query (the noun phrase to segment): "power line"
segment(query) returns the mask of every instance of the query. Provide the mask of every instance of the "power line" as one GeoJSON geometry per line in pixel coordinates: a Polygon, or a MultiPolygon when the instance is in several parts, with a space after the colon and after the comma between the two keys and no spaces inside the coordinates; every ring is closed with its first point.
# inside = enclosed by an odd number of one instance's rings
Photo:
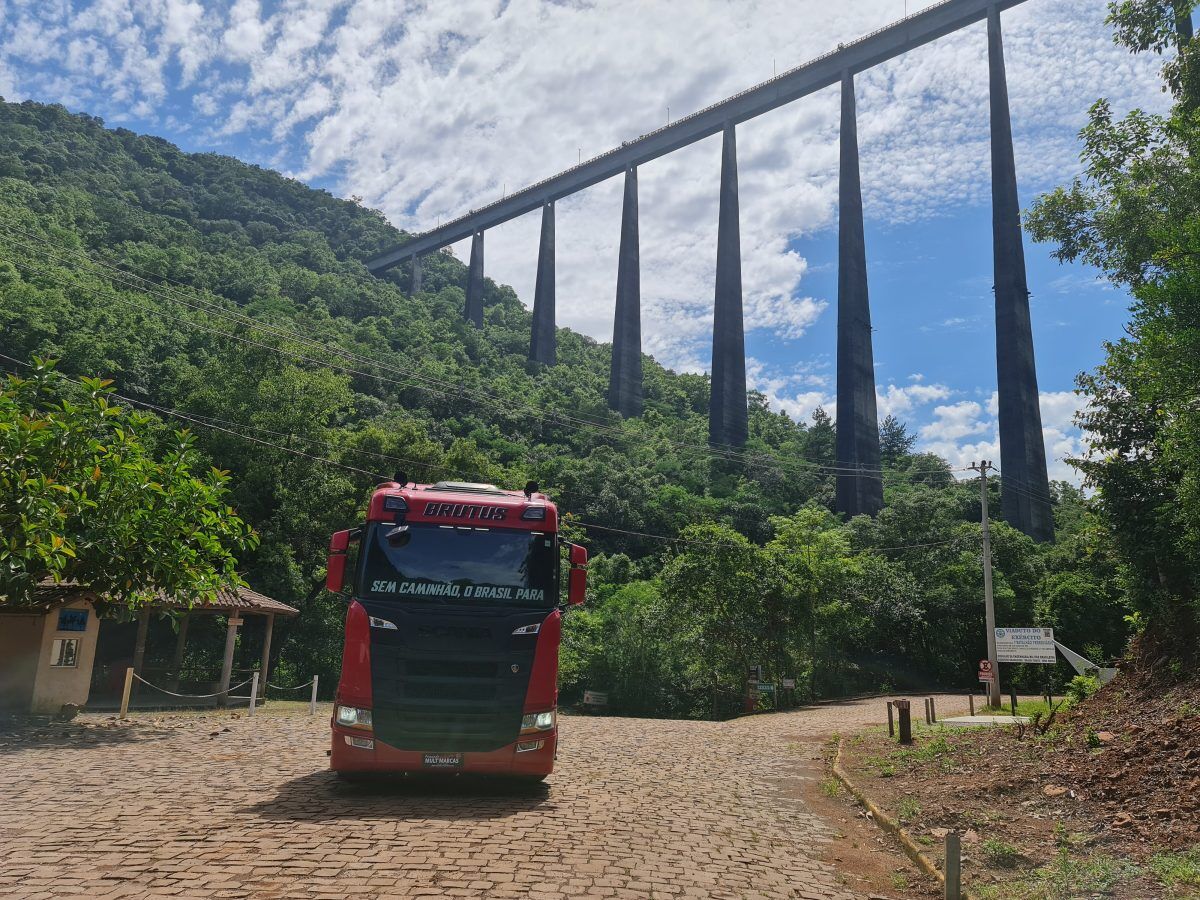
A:
{"type": "MultiPolygon", "coordinates": [[[[618,426],[525,406],[513,408],[507,400],[488,393],[479,398],[465,388],[353,353],[338,346],[315,341],[295,331],[223,309],[208,301],[189,302],[174,295],[118,279],[124,286],[141,293],[178,303],[193,310],[210,314],[350,360],[397,372],[417,380],[449,388],[453,393],[328,363],[285,348],[275,347],[154,308],[141,305],[117,294],[109,298],[143,311],[271,352],[350,375],[376,379],[404,388],[409,387],[426,391],[450,400],[467,399],[511,412],[527,412],[544,423],[548,420],[600,430],[631,440],[635,437],[618,426]]],[[[764,468],[775,466],[840,477],[879,477],[882,482],[889,478],[904,481],[923,474],[936,475],[944,469],[902,472],[847,465],[830,465],[799,460],[785,460],[772,456],[716,448],[661,438],[668,444],[682,450],[705,453],[716,458],[764,468]]],[[[80,257],[123,276],[126,271],[80,252],[80,257]]],[[[28,263],[21,264],[66,288],[51,272],[28,263]]],[[[6,228],[48,243],[45,239],[5,223],[6,228]]],[[[33,249],[18,241],[0,234],[0,239],[26,250],[33,249]]],[[[67,265],[73,264],[55,253],[38,251],[67,265]]],[[[99,296],[97,292],[81,285],[68,285],[99,296]]],[[[135,274],[135,278],[150,283],[147,279],[135,274]]]]}
{"type": "MultiPolygon", "coordinates": [[[[146,407],[159,412],[257,444],[311,460],[385,481],[390,476],[345,464],[251,436],[175,410],[124,396],[114,391],[107,394],[124,402],[146,407]]],[[[606,532],[676,543],[704,546],[737,546],[729,542],[696,541],[691,539],[616,528],[569,518],[568,523],[606,532]]],[[[848,552],[852,554],[896,551],[938,546],[956,542],[960,538],[952,538],[946,540],[889,547],[865,548],[848,552]]],[[[33,367],[28,363],[0,353],[0,359],[28,368],[33,367]]],[[[61,376],[78,386],[87,387],[82,381],[66,375],[61,376]]],[[[281,432],[273,432],[282,436],[295,437],[281,432]]],[[[554,491],[559,494],[572,494],[565,491],[554,491]]],[[[422,461],[421,465],[432,465],[422,461]]],[[[256,426],[240,426],[252,428],[256,426]]]]}

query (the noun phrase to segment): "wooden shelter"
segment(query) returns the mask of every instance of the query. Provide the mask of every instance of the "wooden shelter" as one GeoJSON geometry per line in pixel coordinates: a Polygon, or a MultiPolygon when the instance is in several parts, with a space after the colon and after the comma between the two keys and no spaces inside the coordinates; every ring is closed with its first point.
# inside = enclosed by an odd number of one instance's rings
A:
{"type": "MultiPolygon", "coordinates": [[[[112,605],[96,592],[81,584],[45,582],[37,588],[30,602],[19,608],[0,603],[0,708],[39,713],[57,713],[61,707],[111,704],[115,676],[123,680],[127,667],[162,690],[181,694],[181,676],[190,629],[200,616],[224,616],[225,641],[219,680],[205,683],[200,693],[217,694],[217,703],[225,705],[232,681],[238,633],[249,617],[260,619],[262,629],[256,669],[264,685],[269,675],[275,619],[299,615],[297,609],[245,587],[223,589],[214,601],[192,605],[161,592],[155,601],[138,609],[133,622],[120,621],[112,605]],[[147,647],[153,615],[169,611],[178,613],[178,628],[168,665],[153,672],[146,671],[147,647]]],[[[159,699],[166,705],[173,701],[165,692],[159,699]]]]}

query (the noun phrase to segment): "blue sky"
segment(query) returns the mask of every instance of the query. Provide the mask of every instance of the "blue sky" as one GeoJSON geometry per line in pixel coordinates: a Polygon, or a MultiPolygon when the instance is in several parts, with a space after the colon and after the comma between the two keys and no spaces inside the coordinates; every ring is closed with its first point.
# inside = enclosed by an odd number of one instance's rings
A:
{"type": "MultiPolygon", "coordinates": [[[[56,102],[197,150],[214,150],[273,167],[341,196],[359,195],[404,229],[421,230],[711,103],[928,5],[930,0],[687,0],[610,0],[599,4],[542,0],[288,0],[277,4],[248,0],[0,0],[0,95],[56,102]]],[[[995,431],[985,37],[980,24],[858,76],[857,95],[880,409],[906,420],[925,446],[959,463],[997,454],[995,431]]],[[[745,299],[751,383],[794,416],[832,405],[836,281],[837,91],[835,87],[738,127],[745,299]]],[[[1022,204],[1078,172],[1077,133],[1093,100],[1106,95],[1117,109],[1162,107],[1155,58],[1135,59],[1114,46],[1104,21],[1105,0],[1030,0],[1003,15],[1022,204]]],[[[644,166],[640,173],[644,347],[670,367],[698,372],[708,367],[720,146],[716,137],[644,166]]],[[[1119,336],[1127,302],[1083,267],[1060,267],[1044,247],[1026,245],[1051,477],[1071,477],[1061,457],[1080,451],[1073,377],[1101,359],[1100,341],[1119,336]]],[[[606,341],[611,333],[621,186],[614,179],[558,204],[559,322],[606,341]]],[[[531,215],[488,232],[487,273],[531,299],[539,222],[531,215]]]]}

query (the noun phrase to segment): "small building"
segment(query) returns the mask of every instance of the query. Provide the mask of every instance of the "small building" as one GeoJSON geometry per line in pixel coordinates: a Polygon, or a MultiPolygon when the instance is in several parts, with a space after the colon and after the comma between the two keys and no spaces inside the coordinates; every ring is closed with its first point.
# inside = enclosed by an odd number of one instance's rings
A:
{"type": "Polygon", "coordinates": [[[89,588],[74,583],[42,583],[26,606],[12,607],[0,603],[0,711],[55,715],[65,708],[116,706],[128,667],[157,686],[137,691],[138,705],[162,707],[181,704],[174,693],[214,694],[213,703],[227,699],[236,665],[239,631],[250,616],[262,623],[251,643],[257,652],[250,666],[264,683],[269,673],[275,617],[295,617],[299,610],[246,588],[224,589],[213,602],[191,606],[165,595],[138,610],[133,621],[121,621],[120,612],[89,588]],[[201,616],[218,617],[226,635],[220,669],[197,683],[184,683],[182,674],[190,627],[201,616]],[[156,616],[161,619],[172,618],[173,649],[167,665],[145,671],[152,619],[156,616]]]}

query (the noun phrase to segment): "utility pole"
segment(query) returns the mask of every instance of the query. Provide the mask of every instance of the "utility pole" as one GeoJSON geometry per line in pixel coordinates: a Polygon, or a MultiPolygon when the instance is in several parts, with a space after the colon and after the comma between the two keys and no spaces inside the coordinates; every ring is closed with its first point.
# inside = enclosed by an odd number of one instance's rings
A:
{"type": "Polygon", "coordinates": [[[989,705],[998,708],[1001,700],[995,630],[996,625],[993,592],[987,474],[993,467],[990,461],[982,460],[979,464],[968,467],[980,473],[981,499],[982,551],[987,649],[993,678],[988,685],[989,705]]]}

